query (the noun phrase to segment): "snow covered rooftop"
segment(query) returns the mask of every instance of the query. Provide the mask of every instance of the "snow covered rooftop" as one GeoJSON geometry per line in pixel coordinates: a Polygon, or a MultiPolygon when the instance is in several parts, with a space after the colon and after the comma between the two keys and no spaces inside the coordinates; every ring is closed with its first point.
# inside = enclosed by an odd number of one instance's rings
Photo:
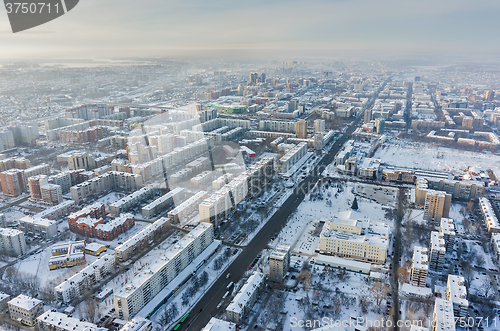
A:
{"type": "Polygon", "coordinates": [[[127,322],[120,330],[121,331],[143,331],[147,330],[151,326],[152,322],[144,318],[139,317],[135,317],[127,322]]]}
{"type": "Polygon", "coordinates": [[[21,308],[21,309],[30,310],[38,305],[42,303],[42,301],[22,294],[9,301],[8,304],[11,305],[21,308]]]}
{"type": "Polygon", "coordinates": [[[16,236],[24,232],[15,229],[7,228],[0,228],[0,236],[8,236],[6,237],[16,236]]]}
{"type": "Polygon", "coordinates": [[[128,249],[130,247],[134,245],[139,241],[142,240],[156,230],[170,221],[166,218],[162,217],[153,223],[142,230],[119,246],[115,248],[115,251],[124,251],[128,249]]]}
{"type": "Polygon", "coordinates": [[[432,231],[431,234],[431,243],[430,243],[432,252],[433,251],[441,251],[445,252],[445,241],[442,233],[436,231],[432,231]]]}
{"type": "Polygon", "coordinates": [[[436,298],[435,303],[435,310],[434,308],[435,316],[435,320],[433,321],[435,326],[434,330],[439,331],[456,331],[455,325],[455,321],[453,309],[453,302],[439,298],[436,298]]]}
{"type": "Polygon", "coordinates": [[[415,268],[422,269],[428,269],[428,249],[423,247],[415,246],[414,248],[413,261],[413,265],[415,268]]]}
{"type": "Polygon", "coordinates": [[[40,323],[48,324],[55,329],[59,330],[76,331],[107,331],[107,328],[101,328],[96,325],[92,323],[80,321],[78,318],[70,317],[63,313],[55,312],[49,310],[38,317],[37,320],[40,323]]]}
{"type": "Polygon", "coordinates": [[[465,286],[465,281],[464,277],[455,275],[448,275],[447,290],[447,298],[455,304],[463,306],[468,306],[467,294],[467,290],[465,286]]]}
{"type": "Polygon", "coordinates": [[[111,258],[114,262],[114,256],[106,254],[74,275],[56,287],[56,290],[64,291],[72,287],[73,285],[78,283],[85,279],[89,275],[94,274],[94,270],[97,268],[100,268],[108,262],[111,258]]]}
{"type": "Polygon", "coordinates": [[[252,295],[262,284],[264,282],[265,276],[264,274],[258,272],[254,272],[248,279],[229,305],[226,310],[234,312],[241,315],[242,309],[246,306],[252,295]]]}
{"type": "Polygon", "coordinates": [[[208,323],[201,331],[235,331],[236,329],[236,324],[218,319],[214,317],[212,317],[208,323]]]}
{"type": "Polygon", "coordinates": [[[455,228],[453,220],[454,219],[442,217],[440,226],[441,225],[440,229],[442,233],[451,235],[455,235],[455,228]]]}

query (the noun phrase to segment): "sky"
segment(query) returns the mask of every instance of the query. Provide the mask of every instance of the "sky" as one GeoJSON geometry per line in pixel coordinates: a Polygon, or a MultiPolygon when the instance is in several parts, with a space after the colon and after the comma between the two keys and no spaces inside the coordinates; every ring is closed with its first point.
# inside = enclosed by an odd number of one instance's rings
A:
{"type": "Polygon", "coordinates": [[[10,28],[5,8],[0,8],[0,58],[92,58],[161,56],[173,52],[202,53],[217,50],[229,50],[233,49],[258,51],[264,54],[279,50],[314,54],[327,50],[344,50],[369,54],[371,52],[485,52],[494,54],[500,50],[500,19],[500,0],[378,0],[255,0],[249,1],[227,0],[81,0],[75,8],[60,18],[29,30],[13,34],[10,28]]]}

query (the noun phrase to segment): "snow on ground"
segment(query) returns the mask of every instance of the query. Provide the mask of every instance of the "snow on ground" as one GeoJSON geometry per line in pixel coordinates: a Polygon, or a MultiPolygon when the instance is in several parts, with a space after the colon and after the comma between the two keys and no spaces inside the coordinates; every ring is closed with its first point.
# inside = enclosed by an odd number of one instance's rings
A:
{"type": "MultiPolygon", "coordinates": [[[[478,272],[474,272],[473,277],[471,281],[470,287],[468,288],[469,294],[481,296],[485,296],[486,294],[488,284],[490,284],[491,280],[489,276],[487,274],[483,275],[483,274],[478,272]]],[[[490,295],[493,294],[494,296],[494,289],[490,289],[490,295]]]]}
{"type": "Polygon", "coordinates": [[[22,217],[26,216],[23,209],[18,207],[11,207],[1,212],[5,215],[5,216],[7,224],[17,223],[22,217]]]}
{"type": "MultiPolygon", "coordinates": [[[[322,229],[317,229],[315,236],[311,232],[315,231],[318,226],[322,226],[324,221],[327,221],[339,213],[350,209],[350,205],[354,198],[353,189],[360,184],[348,182],[347,184],[333,182],[333,184],[325,184],[319,188],[316,194],[312,193],[306,196],[295,212],[289,218],[286,225],[279,234],[270,244],[272,246],[279,244],[291,245],[294,253],[308,254],[312,255],[319,244],[319,233],[322,229]]],[[[385,218],[385,211],[381,205],[370,199],[359,197],[357,198],[360,217],[367,217],[373,222],[384,222],[393,228],[393,221],[385,218]]]]}
{"type": "Polygon", "coordinates": [[[125,196],[125,194],[123,193],[116,192],[112,192],[96,200],[96,202],[100,202],[104,204],[105,205],[107,210],[109,211],[109,205],[117,201],[125,196]]]}
{"type": "Polygon", "coordinates": [[[151,224],[147,222],[137,221],[136,221],[134,227],[128,231],[120,235],[115,239],[111,241],[107,241],[98,239],[97,238],[93,238],[94,241],[103,245],[109,245],[112,250],[121,244],[118,244],[124,242],[139,232],[147,226],[151,224]]]}
{"type": "Polygon", "coordinates": [[[387,187],[383,187],[375,185],[363,184],[357,183],[354,188],[354,192],[359,195],[368,199],[371,199],[381,204],[387,205],[391,206],[395,208],[397,204],[397,200],[398,190],[397,188],[387,187]]]}
{"type": "Polygon", "coordinates": [[[447,148],[436,145],[409,141],[409,140],[389,138],[375,153],[373,157],[382,159],[382,162],[393,166],[426,170],[460,172],[465,171],[468,166],[474,167],[485,170],[490,168],[498,174],[500,169],[500,156],[486,151],[480,152],[474,152],[447,148]]]}

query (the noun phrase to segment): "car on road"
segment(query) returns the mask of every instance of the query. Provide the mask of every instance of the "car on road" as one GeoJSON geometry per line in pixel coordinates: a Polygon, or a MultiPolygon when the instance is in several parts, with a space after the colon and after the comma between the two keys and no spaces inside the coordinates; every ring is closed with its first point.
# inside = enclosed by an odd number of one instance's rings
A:
{"type": "Polygon", "coordinates": [[[226,276],[226,279],[230,278],[230,274],[229,272],[226,276]]]}

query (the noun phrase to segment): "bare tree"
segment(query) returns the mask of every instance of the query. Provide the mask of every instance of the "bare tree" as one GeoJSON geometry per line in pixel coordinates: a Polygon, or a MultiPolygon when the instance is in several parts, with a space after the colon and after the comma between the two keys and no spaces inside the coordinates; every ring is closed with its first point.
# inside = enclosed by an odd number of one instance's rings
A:
{"type": "Polygon", "coordinates": [[[387,298],[387,295],[390,289],[391,288],[387,285],[380,282],[375,282],[370,289],[370,292],[374,300],[375,300],[376,306],[380,306],[382,301],[383,300],[387,298]]]}
{"type": "Polygon", "coordinates": [[[94,323],[95,319],[98,314],[99,306],[97,302],[93,297],[89,295],[85,301],[83,307],[83,315],[86,320],[92,323],[94,323]]]}

